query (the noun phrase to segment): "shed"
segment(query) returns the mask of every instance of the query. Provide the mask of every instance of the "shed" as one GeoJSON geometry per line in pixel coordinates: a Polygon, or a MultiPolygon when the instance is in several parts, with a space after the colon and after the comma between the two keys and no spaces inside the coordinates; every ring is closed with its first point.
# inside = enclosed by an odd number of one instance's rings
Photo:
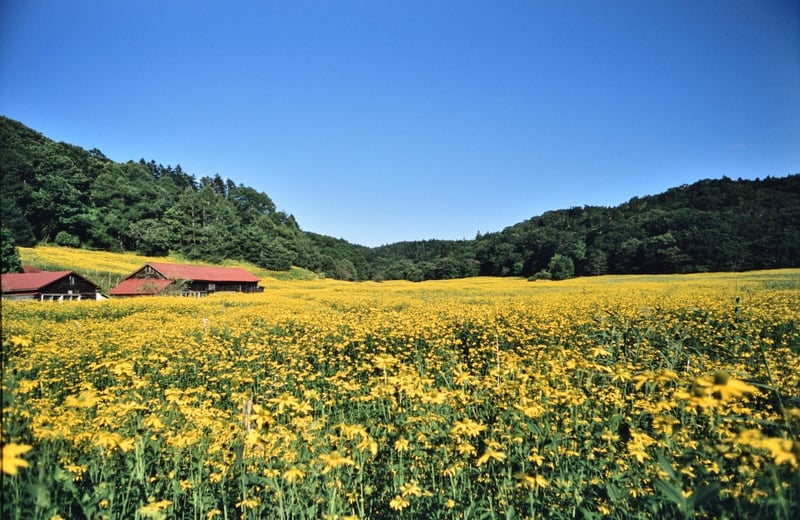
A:
{"type": "Polygon", "coordinates": [[[111,296],[130,296],[172,294],[180,294],[186,296],[202,296],[217,292],[232,292],[251,293],[262,292],[263,288],[258,285],[259,278],[243,268],[220,267],[152,262],[146,264],[124,279],[109,292],[111,296]]]}
{"type": "Polygon", "coordinates": [[[9,273],[0,275],[0,285],[3,299],[29,299],[58,301],[90,299],[91,300],[104,299],[98,285],[73,271],[41,271],[37,272],[9,273]]]}

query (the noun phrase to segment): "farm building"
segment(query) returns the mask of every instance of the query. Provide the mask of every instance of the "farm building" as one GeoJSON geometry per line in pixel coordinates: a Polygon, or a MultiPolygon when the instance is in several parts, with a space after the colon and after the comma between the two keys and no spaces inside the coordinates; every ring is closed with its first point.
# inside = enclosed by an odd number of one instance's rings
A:
{"type": "Polygon", "coordinates": [[[202,296],[216,292],[238,292],[247,293],[262,292],[263,288],[258,286],[259,278],[242,268],[214,267],[165,263],[148,263],[124,279],[109,292],[111,296],[130,296],[172,294],[178,294],[186,296],[202,296]]]}
{"type": "Polygon", "coordinates": [[[98,285],[72,271],[57,271],[53,272],[31,269],[21,273],[10,273],[0,275],[0,285],[3,299],[34,299],[44,301],[56,301],[91,299],[89,300],[105,299],[98,285]]]}

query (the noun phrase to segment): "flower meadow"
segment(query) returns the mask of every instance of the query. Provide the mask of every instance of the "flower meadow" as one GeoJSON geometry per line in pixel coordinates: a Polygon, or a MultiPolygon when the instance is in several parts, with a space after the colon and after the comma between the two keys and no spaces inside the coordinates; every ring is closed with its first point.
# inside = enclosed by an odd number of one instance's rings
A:
{"type": "Polygon", "coordinates": [[[3,518],[357,519],[406,518],[798,518],[800,495],[800,270],[733,274],[603,277],[555,282],[480,278],[426,283],[265,280],[263,295],[216,294],[204,299],[149,297],[97,302],[2,302],[3,412],[3,518]]]}

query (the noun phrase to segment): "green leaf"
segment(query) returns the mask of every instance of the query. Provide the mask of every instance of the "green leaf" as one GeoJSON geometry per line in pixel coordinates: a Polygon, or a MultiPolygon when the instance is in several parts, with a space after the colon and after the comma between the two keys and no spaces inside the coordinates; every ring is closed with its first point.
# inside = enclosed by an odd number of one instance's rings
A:
{"type": "Polygon", "coordinates": [[[715,499],[718,494],[719,494],[721,487],[720,483],[715,481],[710,484],[699,486],[693,493],[689,500],[689,505],[691,510],[694,510],[715,499]]]}
{"type": "Polygon", "coordinates": [[[673,484],[660,480],[656,480],[653,485],[669,500],[675,503],[679,508],[681,512],[685,514],[687,511],[687,501],[679,487],[673,484]]]}
{"type": "Polygon", "coordinates": [[[674,471],[669,463],[663,456],[664,455],[659,454],[659,460],[660,466],[669,476],[673,480],[679,480],[676,475],[674,471]]]}

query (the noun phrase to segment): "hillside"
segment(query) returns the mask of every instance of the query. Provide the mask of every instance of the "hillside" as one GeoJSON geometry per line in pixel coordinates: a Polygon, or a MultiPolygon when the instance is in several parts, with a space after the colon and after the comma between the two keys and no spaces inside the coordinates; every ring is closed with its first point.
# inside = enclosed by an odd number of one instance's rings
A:
{"type": "Polygon", "coordinates": [[[217,263],[239,260],[269,271],[288,271],[293,265],[325,276],[344,280],[379,279],[443,279],[482,275],[505,276],[555,276],[745,270],[800,266],[800,175],[758,180],[704,180],[660,194],[635,198],[615,208],[583,207],[550,211],[499,231],[460,241],[424,240],[369,248],[303,230],[292,215],[279,210],[268,195],[220,176],[197,178],[179,166],[164,166],[151,159],[116,163],[96,149],[89,150],[54,141],[16,121],[0,116],[0,204],[4,241],[25,247],[47,244],[100,251],[129,252],[158,257],[171,255],[190,261],[217,263]]]}
{"type": "MultiPolygon", "coordinates": [[[[94,251],[50,245],[39,245],[35,247],[18,247],[21,263],[49,271],[70,270],[82,275],[96,283],[106,292],[124,278],[148,262],[191,263],[203,264],[203,262],[193,262],[173,255],[163,256],[144,256],[130,252],[122,253],[116,252],[94,251]]],[[[241,267],[263,279],[290,280],[308,280],[318,278],[315,274],[302,268],[294,267],[285,271],[271,271],[247,262],[229,260],[221,264],[228,267],[241,267]]]]}

